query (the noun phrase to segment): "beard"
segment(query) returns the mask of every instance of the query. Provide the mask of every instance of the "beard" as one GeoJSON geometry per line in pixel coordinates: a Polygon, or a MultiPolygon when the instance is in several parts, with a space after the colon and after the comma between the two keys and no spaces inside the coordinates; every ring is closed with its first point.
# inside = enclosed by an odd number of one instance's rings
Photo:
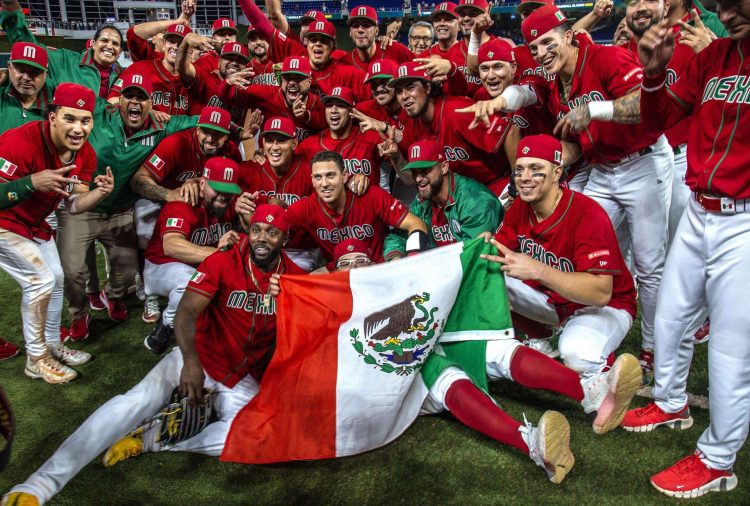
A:
{"type": "Polygon", "coordinates": [[[281,252],[281,248],[275,249],[271,249],[267,243],[263,244],[270,249],[269,253],[267,257],[263,258],[258,258],[255,253],[254,249],[251,245],[250,251],[251,261],[259,268],[264,271],[266,271],[274,265],[279,258],[281,252]]]}

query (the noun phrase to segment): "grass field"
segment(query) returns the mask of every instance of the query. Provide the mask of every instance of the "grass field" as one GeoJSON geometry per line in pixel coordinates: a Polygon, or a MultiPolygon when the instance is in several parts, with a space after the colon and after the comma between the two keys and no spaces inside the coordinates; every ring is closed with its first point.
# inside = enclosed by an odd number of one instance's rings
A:
{"type": "MultiPolygon", "coordinates": [[[[631,434],[619,429],[605,436],[595,436],[577,403],[544,392],[528,391],[507,381],[494,384],[491,391],[509,413],[520,420],[523,413],[534,423],[547,408],[562,411],[570,420],[576,466],[562,485],[553,485],[528,458],[462,426],[448,416],[422,417],[395,443],[367,454],[336,460],[264,466],[248,466],[220,463],[217,459],[186,453],[145,454],[106,470],[97,460],[85,468],[50,504],[70,505],[191,504],[237,505],[242,504],[606,504],[663,504],[679,502],[657,493],[648,482],[648,477],[692,451],[698,437],[708,424],[707,410],[693,408],[696,423],[690,430],[678,432],[665,429],[643,434],[631,434]]],[[[89,340],[78,346],[94,354],[95,360],[78,368],[80,378],[68,385],[52,386],[23,376],[23,356],[0,362],[0,380],[15,410],[18,424],[11,463],[0,475],[0,492],[4,492],[34,471],[97,406],[136,383],[159,359],[143,348],[142,340],[150,327],[140,321],[141,303],[133,297],[128,302],[132,317],[124,324],[113,324],[104,313],[95,313],[89,340]]],[[[17,344],[22,343],[19,287],[0,272],[0,290],[6,302],[0,307],[0,336],[17,344]]],[[[750,456],[746,448],[740,454],[735,470],[741,482],[734,491],[693,500],[694,504],[750,504],[750,456]]],[[[696,354],[689,387],[691,393],[707,396],[706,345],[701,345],[696,354]]],[[[637,330],[625,341],[622,351],[638,352],[637,330]]],[[[636,405],[646,404],[646,399],[636,397],[636,405]]]]}

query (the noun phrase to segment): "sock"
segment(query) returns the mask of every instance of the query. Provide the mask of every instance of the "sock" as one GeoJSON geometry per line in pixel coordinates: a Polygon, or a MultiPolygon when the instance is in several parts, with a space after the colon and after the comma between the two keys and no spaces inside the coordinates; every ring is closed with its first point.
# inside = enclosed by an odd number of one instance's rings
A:
{"type": "Polygon", "coordinates": [[[582,401],[584,396],[579,375],[574,371],[566,367],[558,362],[535,350],[524,346],[517,347],[511,360],[510,368],[511,376],[517,383],[530,388],[543,389],[559,393],[578,401],[582,401]]]}
{"type": "Polygon", "coordinates": [[[525,454],[528,454],[528,448],[517,428],[522,425],[501,409],[483,392],[468,379],[462,379],[454,382],[447,391],[445,402],[447,407],[455,417],[465,425],[504,444],[515,447],[525,454]]]}
{"type": "Polygon", "coordinates": [[[516,312],[511,312],[512,322],[514,329],[526,335],[530,338],[537,339],[550,338],[553,334],[553,329],[549,326],[528,318],[516,312]]]}

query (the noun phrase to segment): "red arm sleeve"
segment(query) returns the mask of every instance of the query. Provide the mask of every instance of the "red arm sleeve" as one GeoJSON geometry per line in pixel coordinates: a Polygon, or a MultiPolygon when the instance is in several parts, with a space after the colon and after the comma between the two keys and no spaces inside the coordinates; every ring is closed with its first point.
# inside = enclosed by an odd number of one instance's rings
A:
{"type": "Polygon", "coordinates": [[[154,59],[158,56],[156,51],[151,46],[148,41],[138,36],[135,32],[134,27],[130,27],[127,32],[126,38],[127,42],[127,46],[133,62],[144,60],[154,59]]]}
{"type": "Polygon", "coordinates": [[[666,85],[666,72],[656,76],[644,76],[642,83],[640,107],[642,111],[650,111],[651,113],[642,115],[642,120],[646,127],[662,130],[672,127],[685,117],[691,114],[699,92],[697,87],[700,83],[701,72],[700,67],[701,53],[693,59],[681,78],[670,87],[666,85]]]}
{"type": "Polygon", "coordinates": [[[607,81],[606,86],[611,95],[618,98],[637,90],[643,78],[643,70],[637,56],[630,51],[624,48],[611,46],[604,48],[600,51],[595,60],[598,67],[603,68],[599,75],[606,75],[607,81]]]}
{"type": "Polygon", "coordinates": [[[253,1],[247,0],[239,0],[240,7],[250,23],[262,36],[262,37],[268,41],[272,39],[275,30],[270,22],[259,8],[253,1]]]}
{"type": "Polygon", "coordinates": [[[409,212],[407,208],[398,200],[377,186],[371,186],[364,196],[370,200],[379,218],[385,223],[392,227],[399,227],[409,212]]]}

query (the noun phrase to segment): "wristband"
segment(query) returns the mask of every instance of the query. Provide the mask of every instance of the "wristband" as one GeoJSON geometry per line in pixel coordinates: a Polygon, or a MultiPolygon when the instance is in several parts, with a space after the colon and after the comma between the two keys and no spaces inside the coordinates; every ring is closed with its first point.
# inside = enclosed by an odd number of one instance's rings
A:
{"type": "Polygon", "coordinates": [[[613,101],[593,101],[588,104],[589,112],[590,116],[592,120],[612,121],[614,113],[614,106],[613,101]]]}
{"type": "Polygon", "coordinates": [[[421,230],[415,230],[409,234],[406,243],[406,252],[407,256],[415,254],[426,250],[428,246],[428,238],[427,233],[421,230]]]}
{"type": "Polygon", "coordinates": [[[536,104],[538,100],[536,93],[532,87],[528,85],[510,85],[500,95],[506,100],[506,106],[503,110],[503,112],[514,112],[525,107],[528,107],[536,104]]]}
{"type": "Polygon", "coordinates": [[[468,55],[477,56],[481,43],[481,38],[479,35],[472,31],[468,47],[468,55]]]}

